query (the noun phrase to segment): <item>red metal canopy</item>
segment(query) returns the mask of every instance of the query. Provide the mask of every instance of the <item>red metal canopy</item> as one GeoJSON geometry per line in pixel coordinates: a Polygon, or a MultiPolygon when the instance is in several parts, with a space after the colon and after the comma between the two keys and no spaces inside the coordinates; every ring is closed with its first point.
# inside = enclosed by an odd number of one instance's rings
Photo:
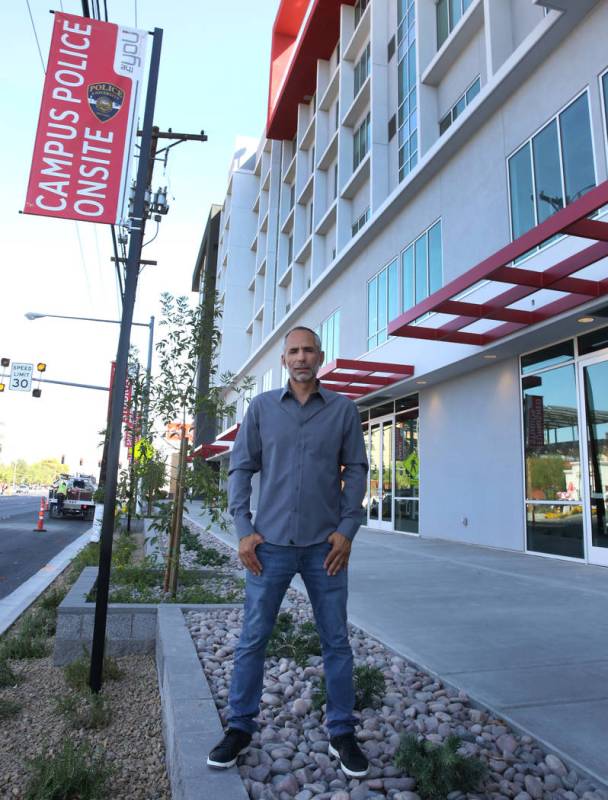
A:
{"type": "Polygon", "coordinates": [[[479,345],[486,345],[531,325],[548,319],[608,293],[608,265],[597,263],[608,256],[608,223],[587,218],[608,202],[608,181],[606,181],[454,280],[389,323],[388,335],[479,345]],[[513,262],[547,240],[558,235],[566,235],[596,241],[547,269],[514,266],[513,262]],[[424,325],[414,323],[426,314],[438,315],[427,318],[424,325]]]}
{"type": "Polygon", "coordinates": [[[234,441],[240,427],[240,423],[237,423],[226,429],[216,436],[216,442],[223,442],[234,441]]]}
{"type": "Polygon", "coordinates": [[[282,0],[273,26],[266,138],[282,140],[292,139],[297,130],[297,107],[305,96],[314,94],[316,84],[316,67],[318,59],[328,59],[336,45],[339,34],[341,5],[354,5],[355,0],[282,0]],[[312,4],[308,18],[304,21],[309,2],[312,4]]]}
{"type": "Polygon", "coordinates": [[[225,445],[207,443],[201,445],[192,452],[187,458],[188,461],[192,461],[195,458],[201,457],[207,459],[212,456],[228,451],[229,447],[225,445]]]}
{"type": "Polygon", "coordinates": [[[335,391],[352,399],[360,398],[383,387],[389,386],[410,376],[414,373],[414,367],[410,365],[345,359],[338,358],[323,367],[318,374],[322,387],[335,391]]]}

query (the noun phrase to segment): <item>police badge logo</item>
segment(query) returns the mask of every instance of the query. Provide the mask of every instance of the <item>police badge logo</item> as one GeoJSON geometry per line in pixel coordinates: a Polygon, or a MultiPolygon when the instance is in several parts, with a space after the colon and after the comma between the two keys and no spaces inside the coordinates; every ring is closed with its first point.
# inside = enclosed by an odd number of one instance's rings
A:
{"type": "Polygon", "coordinates": [[[97,83],[88,86],[87,96],[90,108],[93,114],[102,122],[106,122],[115,116],[122,106],[124,99],[124,92],[121,88],[109,83],[97,83]]]}

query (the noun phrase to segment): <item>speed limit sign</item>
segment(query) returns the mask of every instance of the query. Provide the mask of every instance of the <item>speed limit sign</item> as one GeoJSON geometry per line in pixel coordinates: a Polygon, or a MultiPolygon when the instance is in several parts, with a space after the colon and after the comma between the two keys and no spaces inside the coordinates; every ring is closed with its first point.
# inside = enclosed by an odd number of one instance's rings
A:
{"type": "Polygon", "coordinates": [[[29,392],[31,389],[32,384],[33,364],[29,363],[25,363],[13,362],[11,366],[9,390],[29,392]]]}

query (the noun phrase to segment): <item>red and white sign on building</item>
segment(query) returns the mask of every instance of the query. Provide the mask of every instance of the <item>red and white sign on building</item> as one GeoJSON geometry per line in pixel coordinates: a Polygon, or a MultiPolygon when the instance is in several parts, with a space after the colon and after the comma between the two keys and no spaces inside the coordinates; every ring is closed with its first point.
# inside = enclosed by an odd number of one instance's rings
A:
{"type": "Polygon", "coordinates": [[[123,207],[128,187],[130,158],[136,131],[136,119],[148,32],[68,14],[56,13],[24,213],[103,223],[119,223],[123,215],[123,207]]]}

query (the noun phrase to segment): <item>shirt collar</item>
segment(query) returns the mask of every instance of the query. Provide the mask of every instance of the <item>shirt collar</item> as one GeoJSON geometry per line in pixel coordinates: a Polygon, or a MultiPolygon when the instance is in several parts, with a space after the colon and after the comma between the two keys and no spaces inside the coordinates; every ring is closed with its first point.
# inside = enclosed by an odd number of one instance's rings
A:
{"type": "MultiPolygon", "coordinates": [[[[312,393],[311,397],[318,393],[325,404],[330,398],[329,392],[321,385],[319,380],[317,378],[316,385],[316,391],[312,393]]],[[[294,396],[291,390],[289,381],[288,379],[283,388],[280,397],[280,401],[284,400],[286,396],[294,396]]]]}

